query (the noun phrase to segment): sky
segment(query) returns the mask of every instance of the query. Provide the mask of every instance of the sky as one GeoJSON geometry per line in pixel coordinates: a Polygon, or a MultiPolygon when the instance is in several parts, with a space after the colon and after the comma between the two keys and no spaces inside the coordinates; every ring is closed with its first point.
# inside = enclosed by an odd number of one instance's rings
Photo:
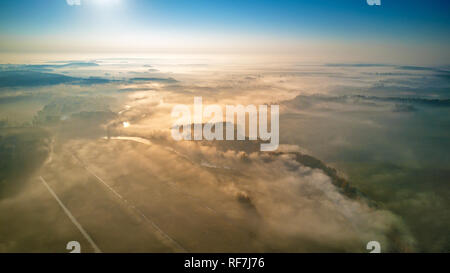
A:
{"type": "Polygon", "coordinates": [[[32,0],[3,0],[0,4],[0,50],[1,54],[44,53],[154,53],[272,55],[278,56],[283,55],[289,59],[324,62],[390,62],[406,64],[449,65],[450,61],[450,1],[428,1],[407,0],[397,1],[382,0],[380,6],[370,6],[363,0],[334,1],[330,0],[301,1],[233,0],[192,0],[50,0],[46,1],[32,0]]]}

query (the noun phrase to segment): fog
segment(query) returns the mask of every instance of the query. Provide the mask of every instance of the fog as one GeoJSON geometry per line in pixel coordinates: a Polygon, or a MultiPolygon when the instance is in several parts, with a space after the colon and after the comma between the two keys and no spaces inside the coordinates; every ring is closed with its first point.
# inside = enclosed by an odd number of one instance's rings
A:
{"type": "Polygon", "coordinates": [[[8,78],[0,84],[1,153],[0,214],[4,224],[0,225],[0,252],[67,252],[65,243],[75,240],[80,242],[84,251],[93,251],[91,246],[64,213],[38,178],[46,181],[103,252],[366,252],[367,241],[380,241],[383,252],[444,252],[450,247],[448,231],[449,157],[449,71],[439,67],[432,68],[373,64],[309,64],[285,63],[255,66],[245,65],[228,65],[208,60],[114,59],[97,59],[86,62],[60,62],[1,66],[0,79],[8,78]],[[174,141],[170,135],[172,108],[178,104],[191,105],[195,96],[202,96],[204,104],[234,105],[280,104],[280,148],[274,152],[260,152],[259,143],[250,141],[174,141]]]}

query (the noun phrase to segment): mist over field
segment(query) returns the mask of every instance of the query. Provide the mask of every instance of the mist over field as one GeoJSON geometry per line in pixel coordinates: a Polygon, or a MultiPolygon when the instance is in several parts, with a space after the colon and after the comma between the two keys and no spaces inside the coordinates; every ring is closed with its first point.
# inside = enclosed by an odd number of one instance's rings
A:
{"type": "Polygon", "coordinates": [[[209,57],[170,58],[162,57],[59,60],[0,65],[0,218],[0,252],[66,252],[67,241],[80,241],[83,251],[95,251],[73,224],[43,184],[42,177],[103,252],[367,252],[366,245],[368,241],[380,241],[383,252],[448,252],[450,246],[449,229],[450,129],[450,69],[445,66],[410,66],[374,63],[325,63],[271,62],[267,63],[225,62],[209,57]],[[203,97],[203,104],[234,105],[280,105],[280,148],[273,152],[261,152],[256,141],[174,141],[170,134],[173,107],[178,104],[192,105],[195,97],[203,97]]]}

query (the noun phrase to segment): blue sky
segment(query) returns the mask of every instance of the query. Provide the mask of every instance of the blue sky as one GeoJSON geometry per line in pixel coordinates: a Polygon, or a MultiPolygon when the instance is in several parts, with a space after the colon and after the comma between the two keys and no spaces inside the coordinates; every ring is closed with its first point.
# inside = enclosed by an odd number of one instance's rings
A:
{"type": "Polygon", "coordinates": [[[368,6],[365,0],[354,0],[338,1],[334,0],[284,1],[248,0],[81,0],[81,5],[68,5],[66,0],[1,0],[0,5],[0,35],[2,39],[0,50],[5,51],[21,50],[26,51],[80,51],[117,50],[121,52],[130,51],[152,51],[165,50],[174,51],[193,50],[209,52],[251,51],[253,47],[261,52],[270,51],[280,51],[293,52],[324,45],[328,46],[335,44],[342,48],[348,45],[349,50],[356,45],[371,47],[374,43],[383,45],[385,53],[389,48],[399,50],[404,46],[406,50],[411,50],[411,55],[428,50],[430,55],[445,54],[448,61],[450,38],[450,1],[381,0],[382,6],[368,6]]]}

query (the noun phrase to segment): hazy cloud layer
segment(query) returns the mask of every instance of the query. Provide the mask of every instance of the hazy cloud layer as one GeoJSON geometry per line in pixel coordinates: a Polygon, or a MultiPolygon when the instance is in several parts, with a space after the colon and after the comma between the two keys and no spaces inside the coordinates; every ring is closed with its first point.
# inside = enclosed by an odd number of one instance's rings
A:
{"type": "MultiPolygon", "coordinates": [[[[448,193],[449,161],[444,148],[450,146],[448,139],[449,83],[444,70],[369,64],[347,64],[316,66],[290,65],[259,67],[238,66],[230,67],[215,64],[183,65],[153,60],[95,60],[95,65],[57,64],[53,66],[27,66],[23,75],[31,84],[27,87],[4,87],[0,98],[5,116],[4,128],[15,122],[11,118],[14,106],[40,102],[29,122],[47,130],[53,140],[45,142],[47,161],[31,155],[44,166],[19,187],[22,191],[0,201],[0,211],[15,225],[32,220],[33,209],[40,212],[40,226],[34,230],[22,226],[14,231],[1,229],[2,238],[9,238],[0,243],[0,251],[25,251],[29,249],[58,249],[66,238],[76,236],[71,224],[65,222],[46,191],[32,178],[42,174],[106,251],[177,251],[176,247],[166,241],[139,214],[143,213],[184,248],[190,251],[346,251],[365,252],[365,244],[372,240],[380,241],[385,251],[441,251],[448,247],[448,217],[442,214],[449,206],[444,197],[448,193]],[[172,107],[179,103],[192,105],[194,96],[202,96],[204,104],[281,104],[280,126],[281,146],[278,153],[259,153],[254,142],[174,142],[170,137],[172,107]],[[33,76],[50,74],[63,81],[40,88],[41,78],[33,85],[33,76]],[[88,79],[102,75],[106,81],[91,85],[66,79],[88,79]],[[357,190],[356,195],[336,184],[336,175],[357,190]],[[315,158],[338,168],[337,174],[329,173],[315,158]],[[116,197],[99,179],[119,193],[127,202],[116,197]],[[50,240],[45,232],[48,228],[60,236],[50,240]],[[40,200],[40,206],[22,201],[28,200],[40,200]],[[57,214],[62,220],[52,225],[57,214]],[[26,241],[24,235],[37,237],[26,241]],[[7,213],[15,206],[14,215],[7,213]]],[[[13,73],[11,66],[0,73],[13,73]]]]}

